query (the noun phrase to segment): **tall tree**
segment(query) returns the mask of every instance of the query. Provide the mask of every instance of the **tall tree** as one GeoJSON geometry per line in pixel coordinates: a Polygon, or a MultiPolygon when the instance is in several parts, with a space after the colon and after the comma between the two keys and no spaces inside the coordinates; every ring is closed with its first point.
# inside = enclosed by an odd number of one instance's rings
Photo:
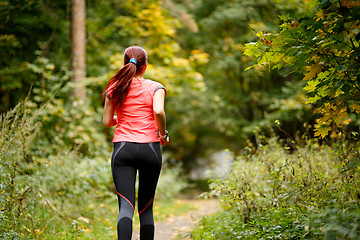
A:
{"type": "Polygon", "coordinates": [[[71,61],[72,73],[72,80],[75,84],[72,94],[76,99],[83,100],[85,99],[86,93],[85,85],[82,82],[86,75],[86,65],[85,61],[86,53],[86,48],[85,25],[85,0],[72,0],[72,57],[71,61]]]}

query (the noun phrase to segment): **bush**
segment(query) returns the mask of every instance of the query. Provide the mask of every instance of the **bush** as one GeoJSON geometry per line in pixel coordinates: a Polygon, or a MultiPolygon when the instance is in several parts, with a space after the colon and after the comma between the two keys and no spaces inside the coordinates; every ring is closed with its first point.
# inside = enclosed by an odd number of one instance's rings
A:
{"type": "Polygon", "coordinates": [[[351,146],[343,144],[331,147],[325,146],[319,146],[315,141],[309,141],[306,147],[299,147],[292,153],[279,145],[277,139],[271,138],[266,146],[259,146],[258,152],[254,155],[246,154],[239,156],[234,163],[233,169],[226,179],[215,179],[210,186],[211,194],[219,198],[223,206],[223,211],[216,216],[205,219],[200,226],[192,232],[194,239],[313,239],[335,239],[330,236],[343,237],[347,239],[355,239],[360,235],[359,220],[357,212],[360,212],[359,203],[359,168],[358,161],[359,151],[357,146],[351,146]]]}
{"type": "Polygon", "coordinates": [[[164,202],[173,200],[181,191],[187,187],[188,187],[188,183],[187,183],[185,178],[181,174],[182,170],[181,165],[178,165],[174,167],[170,168],[168,167],[166,163],[168,155],[164,154],[163,155],[164,162],[163,164],[163,168],[160,175],[158,184],[156,192],[156,199],[164,202]]]}
{"type": "Polygon", "coordinates": [[[37,141],[36,134],[41,128],[38,118],[44,108],[33,110],[27,106],[28,102],[19,104],[12,110],[0,117],[1,132],[0,139],[0,239],[19,239],[50,238],[63,229],[64,231],[73,229],[73,219],[77,218],[84,214],[90,215],[88,211],[90,203],[100,199],[104,199],[111,194],[112,183],[111,172],[108,162],[104,161],[106,154],[110,157],[110,153],[104,153],[104,156],[91,159],[82,157],[76,150],[60,150],[57,155],[46,158],[40,158],[32,153],[32,144],[37,141]]]}
{"type": "Polygon", "coordinates": [[[54,64],[48,59],[44,57],[38,56],[34,62],[26,66],[37,75],[38,79],[33,85],[32,92],[28,105],[34,108],[46,102],[46,107],[38,114],[43,126],[39,132],[39,136],[33,149],[37,156],[44,157],[55,155],[63,149],[70,148],[75,148],[82,154],[91,158],[102,156],[103,154],[102,150],[110,151],[111,149],[109,136],[103,133],[110,131],[103,126],[102,121],[102,114],[103,110],[101,96],[103,86],[106,82],[105,80],[101,81],[89,78],[84,80],[87,86],[86,100],[75,100],[71,93],[75,87],[70,78],[72,73],[64,66],[57,70],[54,64]]]}
{"type": "Polygon", "coordinates": [[[1,221],[0,228],[0,239],[20,239],[27,235],[32,235],[35,233],[31,231],[32,215],[36,212],[34,206],[38,184],[35,178],[36,172],[31,174],[26,174],[35,162],[35,161],[29,158],[29,144],[33,141],[34,137],[40,126],[35,120],[38,115],[39,111],[32,112],[23,104],[18,104],[15,108],[7,113],[0,116],[0,124],[1,128],[0,137],[0,217],[1,221]]]}

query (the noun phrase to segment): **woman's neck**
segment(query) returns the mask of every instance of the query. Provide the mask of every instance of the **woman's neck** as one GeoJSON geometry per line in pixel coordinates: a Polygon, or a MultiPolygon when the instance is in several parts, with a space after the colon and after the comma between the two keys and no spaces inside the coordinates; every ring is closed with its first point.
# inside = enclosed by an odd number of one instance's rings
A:
{"type": "Polygon", "coordinates": [[[139,75],[135,75],[134,78],[140,79],[144,79],[144,74],[137,74],[139,75]]]}

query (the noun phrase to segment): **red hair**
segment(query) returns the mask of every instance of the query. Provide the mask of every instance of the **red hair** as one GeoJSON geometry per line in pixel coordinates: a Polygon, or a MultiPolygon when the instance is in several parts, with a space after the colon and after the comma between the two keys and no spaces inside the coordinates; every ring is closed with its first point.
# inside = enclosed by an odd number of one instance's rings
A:
{"type": "Polygon", "coordinates": [[[131,80],[146,67],[147,63],[147,55],[146,51],[142,48],[138,46],[131,46],[126,49],[124,53],[124,66],[116,72],[116,73],[108,82],[106,87],[103,92],[104,97],[106,95],[106,91],[112,84],[116,83],[112,93],[115,105],[120,106],[124,100],[129,91],[131,80]],[[131,58],[136,58],[136,64],[129,62],[131,58]]]}

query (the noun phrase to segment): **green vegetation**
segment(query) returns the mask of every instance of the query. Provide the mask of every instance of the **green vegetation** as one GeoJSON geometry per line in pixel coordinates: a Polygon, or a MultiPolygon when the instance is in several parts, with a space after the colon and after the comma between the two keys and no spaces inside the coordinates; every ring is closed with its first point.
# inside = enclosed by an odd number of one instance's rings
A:
{"type": "Polygon", "coordinates": [[[85,99],[77,99],[73,94],[77,89],[71,79],[71,0],[0,0],[0,127],[0,239],[114,239],[117,208],[110,168],[112,129],[105,129],[102,125],[103,100],[101,94],[106,82],[122,65],[122,53],[129,45],[140,45],[148,51],[149,63],[145,77],[161,82],[167,89],[166,103],[167,127],[170,133],[171,143],[163,148],[164,168],[160,179],[155,210],[157,220],[164,220],[171,214],[177,214],[192,208],[173,200],[181,193],[193,194],[198,192],[197,186],[208,189],[203,180],[188,182],[186,176],[196,164],[196,158],[207,159],[208,155],[227,148],[237,156],[232,170],[226,179],[212,179],[209,196],[215,196],[223,202],[223,208],[218,214],[204,219],[192,233],[194,239],[358,239],[360,232],[359,187],[360,69],[360,0],[325,0],[319,1],[285,0],[147,0],[86,0],[86,77],[82,83],[86,91],[85,99]]]}
{"type": "Polygon", "coordinates": [[[198,228],[193,231],[192,235],[193,239],[349,239],[358,239],[360,235],[360,203],[359,146],[342,143],[331,147],[319,145],[317,141],[308,141],[305,146],[299,146],[292,152],[287,148],[282,147],[277,138],[262,139],[261,143],[266,140],[266,145],[259,144],[256,155],[245,152],[237,157],[232,170],[227,178],[215,180],[211,182],[209,196],[213,195],[220,199],[223,210],[217,214],[203,219],[198,228]]]}
{"type": "MultiPolygon", "coordinates": [[[[305,13],[301,13],[299,17],[289,14],[279,17],[283,21],[279,32],[269,33],[262,30],[257,33],[258,42],[246,44],[245,55],[257,58],[257,63],[245,69],[262,69],[264,66],[274,70],[290,69],[296,73],[305,73],[303,79],[306,83],[307,104],[313,104],[313,112],[316,119],[304,123],[305,128],[314,123],[314,136],[324,137],[326,141],[306,137],[305,141],[298,135],[290,135],[280,127],[278,132],[285,134],[284,140],[272,137],[259,138],[255,133],[255,145],[251,144],[237,157],[231,172],[227,178],[214,180],[210,185],[211,193],[220,199],[223,204],[222,211],[212,217],[204,218],[202,224],[192,232],[193,239],[356,239],[360,238],[359,143],[357,130],[351,131],[358,121],[359,91],[359,20],[360,3],[355,1],[339,1],[325,0],[317,3],[305,13]],[[297,139],[297,143],[290,138],[297,139]]],[[[313,136],[305,131],[303,136],[313,136]]],[[[268,127],[267,135],[273,135],[268,127]]],[[[280,125],[281,121],[275,120],[276,125],[280,125]]]]}
{"type": "MultiPolygon", "coordinates": [[[[64,149],[59,150],[56,155],[52,155],[46,158],[38,157],[32,153],[34,141],[42,126],[38,121],[43,111],[47,111],[47,105],[34,111],[26,105],[30,102],[19,103],[13,110],[1,116],[0,121],[1,131],[0,138],[0,197],[0,239],[7,239],[66,239],[73,239],[77,237],[84,239],[106,239],[113,238],[116,234],[117,199],[113,187],[110,163],[111,152],[102,151],[103,155],[91,158],[85,157],[76,150],[64,149]]],[[[168,201],[174,198],[187,184],[179,175],[179,168],[168,169],[163,170],[159,184],[157,200],[161,207],[154,207],[160,219],[173,214],[172,209],[188,210],[190,207],[180,203],[173,203],[168,201]],[[168,182],[177,182],[175,187],[168,182]]]]}
{"type": "Polygon", "coordinates": [[[336,138],[335,128],[345,126],[357,119],[356,114],[360,113],[359,97],[360,87],[360,45],[359,27],[360,23],[360,3],[355,1],[341,1],[325,0],[318,3],[316,7],[298,19],[293,15],[280,16],[283,22],[279,33],[269,34],[258,32],[259,41],[255,44],[251,43],[247,45],[246,55],[255,55],[259,60],[256,66],[267,65],[274,69],[279,69],[287,65],[291,66],[294,70],[305,74],[303,79],[306,83],[305,90],[308,96],[307,102],[315,105],[313,112],[317,114],[315,135],[323,138],[329,134],[336,138]]]}

